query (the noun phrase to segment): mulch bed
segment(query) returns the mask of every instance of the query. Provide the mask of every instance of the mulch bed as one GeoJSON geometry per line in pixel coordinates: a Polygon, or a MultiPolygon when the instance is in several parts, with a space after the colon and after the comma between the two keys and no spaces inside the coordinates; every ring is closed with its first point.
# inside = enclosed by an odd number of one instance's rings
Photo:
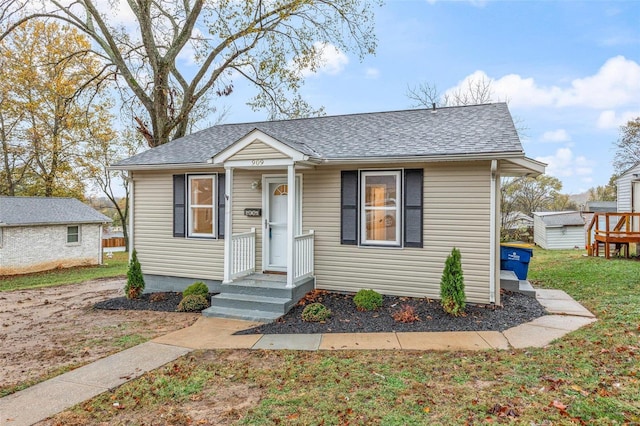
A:
{"type": "MultiPolygon", "coordinates": [[[[545,310],[535,298],[517,293],[503,291],[501,296],[502,306],[480,305],[467,304],[465,317],[453,317],[444,312],[438,300],[418,298],[383,296],[383,307],[375,311],[361,312],[356,309],[352,294],[346,294],[318,291],[312,299],[308,296],[302,301],[323,303],[333,314],[327,321],[320,323],[306,322],[302,320],[303,305],[299,304],[275,322],[240,331],[235,334],[275,334],[377,332],[455,331],[501,331],[530,321],[546,314],[545,310]],[[411,323],[404,323],[394,320],[393,315],[407,305],[412,307],[419,320],[411,323]]],[[[121,297],[106,300],[95,304],[95,308],[113,310],[145,310],[175,312],[183,294],[177,292],[145,293],[138,299],[132,300],[121,297]]]]}
{"type": "Polygon", "coordinates": [[[321,294],[315,301],[323,304],[331,310],[333,316],[323,323],[306,322],[301,319],[304,306],[299,304],[275,322],[240,331],[234,334],[286,334],[309,333],[382,332],[454,331],[501,331],[530,321],[546,314],[545,310],[535,298],[518,293],[505,292],[501,295],[503,306],[479,305],[466,305],[466,316],[454,317],[444,312],[438,300],[415,298],[383,296],[383,307],[375,311],[361,312],[357,310],[353,301],[353,295],[334,293],[321,294]],[[404,323],[395,321],[392,315],[402,309],[406,304],[412,307],[420,320],[410,323],[404,323]]]}
{"type": "MultiPolygon", "coordinates": [[[[154,293],[143,293],[139,299],[128,299],[125,297],[120,297],[109,299],[97,303],[93,306],[98,309],[111,310],[148,310],[153,311],[176,312],[177,307],[182,298],[182,292],[158,292],[154,293]]],[[[208,301],[211,297],[217,293],[209,293],[208,301]]]]}

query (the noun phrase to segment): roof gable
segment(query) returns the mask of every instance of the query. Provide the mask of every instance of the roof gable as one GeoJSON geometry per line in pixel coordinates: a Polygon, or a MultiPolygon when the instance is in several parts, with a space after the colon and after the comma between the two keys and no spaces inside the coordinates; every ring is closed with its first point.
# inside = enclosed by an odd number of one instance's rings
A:
{"type": "Polygon", "coordinates": [[[40,197],[0,197],[0,226],[16,226],[60,224],[103,223],[113,222],[111,219],[76,199],[72,198],[40,197]]]}
{"type": "Polygon", "coordinates": [[[212,162],[215,164],[220,164],[228,161],[237,162],[247,162],[265,160],[281,160],[304,161],[309,157],[299,150],[292,147],[272,137],[259,129],[253,129],[253,130],[229,146],[213,157],[212,162]]]}

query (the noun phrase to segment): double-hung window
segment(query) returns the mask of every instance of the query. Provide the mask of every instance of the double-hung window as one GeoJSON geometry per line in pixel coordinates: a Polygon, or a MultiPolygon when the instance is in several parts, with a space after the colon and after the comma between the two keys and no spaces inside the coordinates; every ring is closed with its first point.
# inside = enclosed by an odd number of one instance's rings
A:
{"type": "Polygon", "coordinates": [[[188,236],[197,237],[215,237],[214,227],[215,221],[215,175],[188,175],[188,236]]]}
{"type": "Polygon", "coordinates": [[[225,174],[181,174],[173,176],[173,237],[223,238],[225,225],[224,221],[225,211],[225,174]]]}
{"type": "Polygon", "coordinates": [[[68,226],[67,229],[67,243],[70,244],[78,244],[80,241],[80,230],[79,226],[75,225],[77,226],[68,226]]]}
{"type": "Polygon", "coordinates": [[[347,170],[341,172],[341,243],[348,245],[399,247],[423,247],[423,191],[424,169],[405,169],[400,170],[347,170]]]}
{"type": "Polygon", "coordinates": [[[401,203],[401,171],[362,171],[360,175],[360,192],[361,196],[360,203],[360,211],[361,217],[360,226],[361,244],[367,245],[372,244],[380,245],[401,246],[401,230],[402,214],[400,209],[401,203]]]}

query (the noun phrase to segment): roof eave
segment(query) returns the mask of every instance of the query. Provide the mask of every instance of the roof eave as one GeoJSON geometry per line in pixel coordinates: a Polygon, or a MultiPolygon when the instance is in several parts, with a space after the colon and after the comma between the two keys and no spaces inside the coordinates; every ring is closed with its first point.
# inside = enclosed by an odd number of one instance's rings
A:
{"type": "Polygon", "coordinates": [[[61,225],[69,225],[92,224],[106,224],[111,223],[114,221],[110,219],[109,220],[91,221],[73,221],[51,222],[40,222],[18,223],[0,223],[0,227],[19,227],[38,226],[61,225]]]}
{"type": "Polygon", "coordinates": [[[327,158],[322,163],[339,164],[368,163],[378,163],[382,161],[387,162],[405,162],[409,163],[414,162],[433,162],[458,161],[504,159],[511,159],[524,158],[522,151],[510,151],[505,152],[489,152],[485,153],[453,154],[420,155],[404,156],[390,156],[368,157],[355,157],[327,158]]]}

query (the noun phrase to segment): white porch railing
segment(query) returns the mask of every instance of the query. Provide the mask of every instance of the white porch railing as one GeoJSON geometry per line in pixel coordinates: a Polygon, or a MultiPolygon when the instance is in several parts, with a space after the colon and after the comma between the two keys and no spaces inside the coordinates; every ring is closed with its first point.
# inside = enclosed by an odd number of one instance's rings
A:
{"type": "Polygon", "coordinates": [[[308,234],[301,235],[294,237],[294,250],[293,281],[295,282],[299,280],[314,275],[314,230],[310,230],[308,234]]]}
{"type": "Polygon", "coordinates": [[[255,227],[249,232],[231,235],[231,279],[250,274],[255,271],[256,233],[255,227]]]}

